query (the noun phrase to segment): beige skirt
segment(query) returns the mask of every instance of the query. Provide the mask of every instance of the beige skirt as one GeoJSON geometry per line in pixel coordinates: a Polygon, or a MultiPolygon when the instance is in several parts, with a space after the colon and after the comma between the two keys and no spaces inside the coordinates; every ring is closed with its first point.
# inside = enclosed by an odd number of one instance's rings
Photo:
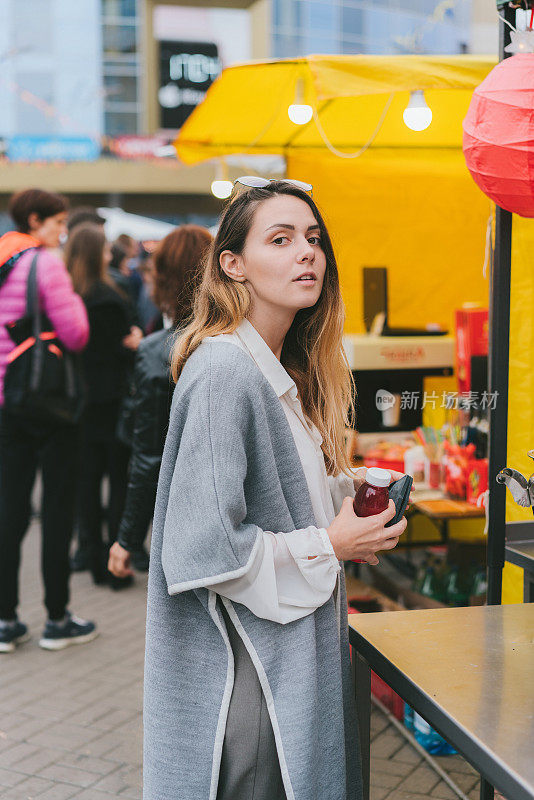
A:
{"type": "Polygon", "coordinates": [[[234,685],[230,703],[223,746],[217,800],[286,800],[273,731],[264,695],[255,668],[243,642],[221,603],[222,609],[234,657],[235,669],[234,685]]]}

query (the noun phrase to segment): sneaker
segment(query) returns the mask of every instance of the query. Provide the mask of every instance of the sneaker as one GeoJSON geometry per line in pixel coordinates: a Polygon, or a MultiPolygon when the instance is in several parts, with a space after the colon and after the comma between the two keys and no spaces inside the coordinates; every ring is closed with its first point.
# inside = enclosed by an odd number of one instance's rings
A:
{"type": "Polygon", "coordinates": [[[131,551],[131,563],[134,568],[135,569],[140,572],[147,572],[149,568],[149,555],[144,547],[142,547],[138,550],[131,551]]]}
{"type": "Polygon", "coordinates": [[[29,640],[30,636],[27,626],[17,620],[13,622],[0,622],[0,653],[6,653],[13,652],[18,645],[29,640]]]}
{"type": "Polygon", "coordinates": [[[94,623],[76,617],[67,612],[64,622],[47,621],[42,637],[39,641],[39,646],[48,650],[60,650],[72,645],[82,644],[87,643],[93,640],[98,636],[98,632],[94,623]]]}

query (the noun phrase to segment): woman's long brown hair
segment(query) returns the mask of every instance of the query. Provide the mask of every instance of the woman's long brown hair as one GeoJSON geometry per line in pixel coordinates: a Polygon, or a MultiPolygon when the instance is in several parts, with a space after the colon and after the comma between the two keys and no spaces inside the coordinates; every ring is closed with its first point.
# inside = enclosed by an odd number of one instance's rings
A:
{"type": "Polygon", "coordinates": [[[161,311],[172,319],[175,326],[191,316],[194,290],[199,280],[201,263],[212,241],[212,236],[206,228],[191,223],[179,227],[167,235],[159,244],[154,253],[154,301],[161,311]]]}
{"type": "Polygon", "coordinates": [[[108,274],[104,261],[104,249],[106,241],[102,226],[91,224],[82,224],[75,227],[67,242],[64,255],[67,268],[71,276],[74,288],[77,293],[84,297],[95,283],[101,281],[117,289],[115,284],[108,274]]]}
{"type": "Polygon", "coordinates": [[[277,181],[264,188],[251,188],[243,192],[228,204],[222,215],[218,232],[204,262],[202,279],[195,296],[191,321],[175,341],[172,357],[172,373],[176,382],[185,363],[205,337],[233,332],[247,315],[250,307],[250,296],[246,285],[230,278],[221,268],[219,259],[222,252],[228,250],[236,254],[242,254],[258,204],[277,195],[291,195],[308,204],[320,228],[321,246],[326,258],[326,268],[321,294],[315,306],[298,310],[284,341],[280,361],[295,382],[304,412],[320,431],[323,439],[322,448],[328,475],[337,475],[341,471],[350,475],[350,463],[344,447],[345,430],[354,412],[352,375],[342,344],[345,310],[341,295],[337,265],[330,237],[323,219],[313,199],[305,192],[284,181],[277,181]]]}

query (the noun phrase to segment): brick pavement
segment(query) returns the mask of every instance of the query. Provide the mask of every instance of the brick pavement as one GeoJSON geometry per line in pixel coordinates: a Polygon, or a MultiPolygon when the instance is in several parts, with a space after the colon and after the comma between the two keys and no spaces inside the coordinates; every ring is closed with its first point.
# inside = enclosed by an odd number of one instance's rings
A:
{"type": "MultiPolygon", "coordinates": [[[[37,644],[44,618],[41,582],[38,566],[39,540],[35,521],[24,543],[20,617],[31,627],[32,639],[13,654],[0,656],[0,797],[4,800],[110,800],[114,798],[141,799],[141,768],[142,754],[141,709],[146,581],[144,576],[137,576],[133,589],[115,593],[104,587],[94,587],[87,573],[73,575],[71,611],[98,622],[101,635],[92,643],[58,652],[42,651],[37,644]]],[[[456,797],[381,713],[374,711],[372,719],[372,800],[421,800],[426,797],[444,800],[456,797]]],[[[459,756],[439,759],[456,782],[470,798],[478,798],[477,775],[459,756]]]]}

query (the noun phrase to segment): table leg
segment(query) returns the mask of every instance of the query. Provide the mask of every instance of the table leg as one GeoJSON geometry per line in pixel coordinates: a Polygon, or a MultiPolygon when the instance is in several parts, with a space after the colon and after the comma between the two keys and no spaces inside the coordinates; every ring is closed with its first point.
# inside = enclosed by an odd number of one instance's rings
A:
{"type": "Polygon", "coordinates": [[[371,700],[371,672],[369,666],[363,657],[355,651],[353,646],[352,655],[352,667],[356,708],[357,712],[362,769],[363,791],[363,800],[369,800],[370,792],[370,722],[371,700]]]}
{"type": "Polygon", "coordinates": [[[443,520],[442,531],[442,540],[444,544],[448,544],[449,536],[449,522],[448,518],[443,520]]]}
{"type": "Polygon", "coordinates": [[[534,602],[534,574],[526,571],[524,573],[524,603],[530,603],[534,602]]]}
{"type": "Polygon", "coordinates": [[[480,794],[480,800],[494,800],[494,789],[492,785],[481,775],[480,794]]]}

